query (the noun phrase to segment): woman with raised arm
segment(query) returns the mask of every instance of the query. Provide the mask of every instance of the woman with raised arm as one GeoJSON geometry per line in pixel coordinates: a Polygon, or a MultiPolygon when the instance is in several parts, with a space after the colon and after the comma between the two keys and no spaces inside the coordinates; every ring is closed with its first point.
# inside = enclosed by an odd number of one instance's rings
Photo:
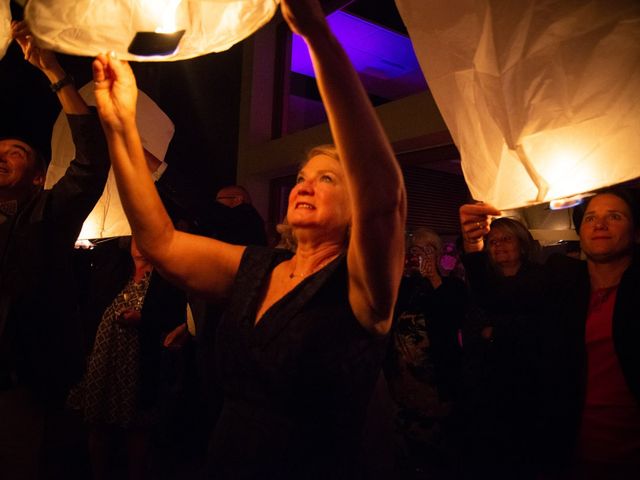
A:
{"type": "Polygon", "coordinates": [[[472,296],[472,306],[469,310],[462,333],[463,355],[461,410],[464,416],[465,441],[461,449],[463,470],[480,478],[491,477],[498,479],[517,478],[522,479],[535,478],[540,461],[538,424],[541,414],[541,384],[542,380],[540,343],[547,329],[543,327],[547,317],[545,288],[548,283],[542,266],[534,260],[538,246],[527,228],[517,220],[505,217],[494,219],[501,212],[486,204],[471,204],[460,207],[460,219],[465,251],[463,261],[472,296]]]}
{"type": "Polygon", "coordinates": [[[163,273],[189,290],[215,298],[228,298],[230,306],[220,322],[216,342],[218,377],[224,390],[224,407],[211,441],[210,472],[218,478],[310,478],[355,478],[359,440],[369,398],[379,372],[403,266],[406,199],[401,172],[377,117],[346,55],[329,28],[317,0],[283,0],[282,13],[289,26],[308,42],[318,82],[336,147],[312,151],[290,195],[287,216],[298,244],[295,254],[281,250],[236,246],[176,231],[149,180],[135,120],[135,80],[127,64],[101,54],[93,64],[97,100],[123,204],[142,253],[163,273]]]}
{"type": "MultiPolygon", "coordinates": [[[[573,220],[580,238],[580,246],[586,262],[560,254],[549,255],[542,268],[543,277],[509,290],[509,301],[524,313],[539,312],[527,335],[520,335],[521,344],[537,345],[538,385],[533,384],[533,375],[519,374],[515,381],[526,379],[532,394],[528,400],[536,408],[522,407],[520,419],[535,422],[538,437],[530,436],[528,453],[536,455],[528,463],[545,473],[544,478],[590,478],[625,479],[637,478],[640,466],[640,351],[637,347],[640,330],[638,320],[640,293],[640,270],[637,259],[640,240],[640,214],[637,193],[620,185],[601,190],[573,211],[573,220]]],[[[500,213],[486,203],[460,207],[460,218],[468,257],[482,255],[483,235],[494,229],[495,222],[490,225],[490,216],[500,213]]],[[[494,349],[503,343],[496,330],[494,349]]],[[[502,478],[527,478],[521,474],[511,474],[502,478]]],[[[472,472],[477,476],[481,472],[477,463],[472,472]]],[[[487,276],[479,275],[477,279],[486,284],[487,276]]],[[[487,457],[483,456],[481,465],[488,466],[487,457]]],[[[492,469],[491,478],[500,478],[492,469]]],[[[482,454],[481,449],[475,448],[476,454],[482,454]]],[[[495,422],[490,429],[497,431],[495,422]]]]}

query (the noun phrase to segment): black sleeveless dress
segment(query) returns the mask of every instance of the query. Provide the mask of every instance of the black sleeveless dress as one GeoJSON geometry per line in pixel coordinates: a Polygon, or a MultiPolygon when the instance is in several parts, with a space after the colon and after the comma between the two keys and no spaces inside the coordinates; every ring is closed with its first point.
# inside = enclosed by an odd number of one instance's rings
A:
{"type": "Polygon", "coordinates": [[[277,265],[291,256],[290,252],[250,246],[245,252],[236,279],[231,302],[219,325],[216,340],[217,375],[224,391],[224,406],[211,440],[208,471],[215,478],[356,478],[360,438],[368,403],[379,372],[386,346],[386,338],[376,338],[363,329],[357,321],[348,302],[346,258],[344,254],[300,284],[266,311],[258,324],[254,325],[258,304],[264,293],[270,273],[277,265]]]}

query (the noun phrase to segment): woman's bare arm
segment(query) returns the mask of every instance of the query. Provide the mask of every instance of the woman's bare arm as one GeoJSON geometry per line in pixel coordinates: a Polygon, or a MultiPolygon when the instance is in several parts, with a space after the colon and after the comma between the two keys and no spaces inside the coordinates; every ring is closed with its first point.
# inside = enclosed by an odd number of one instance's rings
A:
{"type": "Polygon", "coordinates": [[[309,46],[321,95],[328,115],[331,131],[346,174],[351,199],[353,219],[348,254],[349,286],[349,299],[354,312],[360,323],[369,331],[382,334],[389,330],[404,261],[404,232],[406,213],[406,198],[402,174],[385,133],[351,63],[343,49],[330,31],[317,0],[282,0],[282,12],[291,29],[302,36],[309,46]]]}
{"type": "Polygon", "coordinates": [[[188,290],[213,298],[227,297],[234,280],[244,248],[207,238],[189,234],[175,230],[150,177],[135,119],[137,89],[134,76],[128,64],[109,56],[99,55],[93,64],[96,103],[105,134],[121,200],[140,251],[156,268],[178,285],[188,290]]]}

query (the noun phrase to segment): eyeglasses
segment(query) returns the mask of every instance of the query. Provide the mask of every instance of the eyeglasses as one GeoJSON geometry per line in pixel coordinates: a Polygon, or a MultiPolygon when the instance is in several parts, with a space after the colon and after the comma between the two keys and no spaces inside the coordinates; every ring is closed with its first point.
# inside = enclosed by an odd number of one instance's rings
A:
{"type": "Polygon", "coordinates": [[[500,244],[509,244],[514,243],[515,239],[513,236],[508,235],[504,235],[504,236],[495,237],[495,236],[490,238],[488,242],[490,246],[496,246],[500,244]]]}

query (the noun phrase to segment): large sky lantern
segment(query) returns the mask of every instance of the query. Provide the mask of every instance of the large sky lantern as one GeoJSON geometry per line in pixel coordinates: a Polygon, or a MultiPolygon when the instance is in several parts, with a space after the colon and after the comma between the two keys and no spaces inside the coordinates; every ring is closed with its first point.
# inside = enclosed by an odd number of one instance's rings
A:
{"type": "MultiPolygon", "coordinates": [[[[79,234],[77,246],[91,247],[91,241],[121,236],[131,235],[131,230],[120,200],[114,175],[111,169],[102,195],[85,221],[79,234]]],[[[156,168],[151,176],[157,181],[167,168],[164,158],[175,130],[173,122],[149,96],[139,89],[137,99],[136,120],[144,149],[157,159],[156,168]]],[[[75,148],[66,116],[61,112],[53,126],[51,143],[52,157],[46,175],[45,188],[51,188],[64,174],[71,161],[75,156],[75,148]]],[[[94,86],[91,81],[78,91],[89,105],[95,106],[94,86]]]]}
{"type": "Polygon", "coordinates": [[[25,16],[33,33],[45,47],[63,53],[84,56],[94,56],[102,52],[115,52],[120,59],[138,61],[169,61],[186,59],[214,52],[224,51],[253,33],[273,17],[280,0],[30,0],[26,5],[25,16]]]}
{"type": "Polygon", "coordinates": [[[570,204],[562,199],[640,177],[640,2],[636,0],[517,0],[395,0],[407,27],[426,80],[461,155],[463,171],[472,196],[502,209],[510,209],[557,200],[555,204],[570,204]]]}

